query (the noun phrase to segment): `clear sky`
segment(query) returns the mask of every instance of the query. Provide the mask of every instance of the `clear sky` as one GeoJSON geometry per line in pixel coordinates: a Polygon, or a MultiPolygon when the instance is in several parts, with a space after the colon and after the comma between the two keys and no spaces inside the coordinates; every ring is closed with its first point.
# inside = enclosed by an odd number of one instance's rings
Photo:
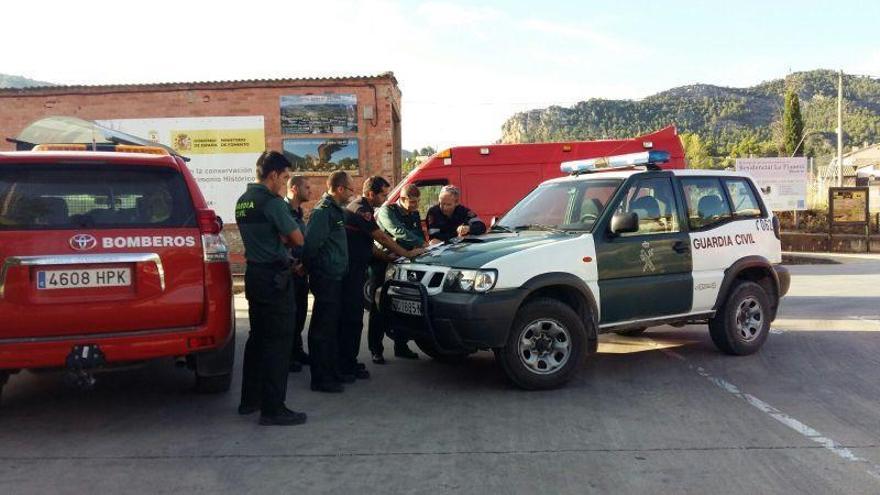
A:
{"type": "Polygon", "coordinates": [[[752,0],[689,2],[665,1],[358,1],[324,0],[271,2],[262,0],[199,2],[181,0],[56,2],[13,0],[4,4],[0,43],[0,72],[65,84],[98,84],[376,74],[390,70],[396,74],[403,94],[403,148],[488,143],[498,140],[502,123],[515,112],[554,104],[566,106],[590,98],[641,98],[671,87],[700,82],[731,86],[748,86],[795,71],[826,68],[880,77],[880,2],[839,1],[835,2],[752,0]]]}

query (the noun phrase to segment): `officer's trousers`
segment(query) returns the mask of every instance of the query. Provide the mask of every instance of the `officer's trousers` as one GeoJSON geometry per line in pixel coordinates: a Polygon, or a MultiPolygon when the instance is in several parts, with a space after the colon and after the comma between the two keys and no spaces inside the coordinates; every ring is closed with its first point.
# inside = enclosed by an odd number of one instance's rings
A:
{"type": "Polygon", "coordinates": [[[294,289],[288,271],[264,266],[248,264],[245,275],[245,290],[249,308],[250,330],[244,353],[241,403],[247,405],[260,405],[263,414],[269,416],[279,414],[285,404],[290,352],[293,338],[292,321],[295,315],[294,289]]]}
{"type": "Polygon", "coordinates": [[[368,265],[364,264],[354,263],[349,266],[348,273],[342,282],[341,314],[338,339],[339,353],[339,367],[341,372],[347,374],[354,374],[357,366],[357,358],[360,349],[363,330],[364,304],[364,286],[366,282],[368,265]]]}
{"type": "MultiPolygon", "coordinates": [[[[380,292],[385,281],[385,274],[388,264],[383,262],[373,262],[370,267],[371,290],[370,299],[371,303],[370,308],[368,334],[368,346],[371,353],[381,355],[384,353],[384,348],[383,341],[388,330],[387,319],[376,303],[377,299],[377,293],[380,292]]],[[[393,337],[395,344],[395,348],[406,346],[407,338],[393,337]]]]}
{"type": "Polygon", "coordinates": [[[294,275],[293,278],[295,297],[295,303],[297,310],[294,320],[294,324],[293,343],[291,357],[291,361],[299,361],[304,354],[303,333],[307,316],[309,287],[308,276],[300,276],[294,275]]]}
{"type": "Polygon", "coordinates": [[[311,381],[313,385],[319,385],[337,381],[338,377],[338,346],[337,342],[341,307],[341,292],[342,284],[341,280],[335,280],[316,274],[311,274],[309,282],[314,299],[312,318],[309,326],[308,341],[309,345],[311,381]]]}

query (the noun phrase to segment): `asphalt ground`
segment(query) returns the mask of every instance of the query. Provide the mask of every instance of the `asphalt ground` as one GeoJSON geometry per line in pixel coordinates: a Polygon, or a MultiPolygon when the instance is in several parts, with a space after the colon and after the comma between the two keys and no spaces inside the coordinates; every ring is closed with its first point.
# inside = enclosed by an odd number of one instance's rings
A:
{"type": "MultiPolygon", "coordinates": [[[[288,405],[309,414],[309,423],[295,427],[258,427],[257,416],[237,416],[239,375],[228,394],[205,396],[192,393],[192,374],[165,361],[100,376],[95,390],[84,392],[68,387],[57,373],[22,373],[9,380],[0,414],[0,493],[738,493],[880,493],[880,257],[840,257],[841,264],[792,265],[792,287],[765,347],[752,357],[731,357],[717,353],[704,326],[655,328],[640,338],[603,336],[599,351],[567,387],[556,391],[524,392],[509,385],[490,353],[480,353],[457,365],[390,359],[388,366],[369,366],[374,378],[348,386],[341,396],[308,392],[308,374],[291,374],[288,405]]],[[[246,312],[239,308],[239,355],[247,332],[246,312]]]]}

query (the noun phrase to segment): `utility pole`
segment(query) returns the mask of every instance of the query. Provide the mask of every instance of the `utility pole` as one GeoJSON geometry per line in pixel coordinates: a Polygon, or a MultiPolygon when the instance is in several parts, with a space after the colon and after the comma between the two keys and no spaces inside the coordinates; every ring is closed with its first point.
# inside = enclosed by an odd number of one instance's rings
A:
{"type": "Polygon", "coordinates": [[[837,182],[837,187],[842,187],[843,183],[843,164],[842,160],[843,155],[842,151],[843,145],[842,109],[843,107],[843,74],[841,69],[839,75],[838,102],[838,114],[837,137],[837,163],[838,167],[837,182]]]}

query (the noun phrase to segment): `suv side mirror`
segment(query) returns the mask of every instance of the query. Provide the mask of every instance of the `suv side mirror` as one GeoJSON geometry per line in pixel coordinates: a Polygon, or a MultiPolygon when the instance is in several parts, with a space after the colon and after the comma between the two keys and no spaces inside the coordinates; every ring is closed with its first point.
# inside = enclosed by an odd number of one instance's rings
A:
{"type": "Polygon", "coordinates": [[[624,213],[618,212],[613,215],[610,227],[611,233],[615,235],[626,233],[637,232],[639,229],[639,219],[637,214],[633,212],[624,213]]]}

